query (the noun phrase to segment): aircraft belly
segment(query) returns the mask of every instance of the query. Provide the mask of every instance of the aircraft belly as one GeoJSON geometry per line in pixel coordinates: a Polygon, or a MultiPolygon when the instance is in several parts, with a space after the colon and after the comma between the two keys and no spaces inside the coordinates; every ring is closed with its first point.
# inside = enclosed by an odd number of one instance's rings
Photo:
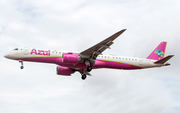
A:
{"type": "Polygon", "coordinates": [[[26,57],[24,58],[20,58],[20,60],[27,61],[35,62],[48,63],[54,63],[56,58],[52,57],[26,57]]]}
{"type": "Polygon", "coordinates": [[[127,63],[122,62],[110,61],[102,61],[104,62],[106,66],[105,65],[106,68],[119,69],[124,69],[128,70],[135,69],[142,69],[142,67],[140,67],[140,66],[127,63]]]}

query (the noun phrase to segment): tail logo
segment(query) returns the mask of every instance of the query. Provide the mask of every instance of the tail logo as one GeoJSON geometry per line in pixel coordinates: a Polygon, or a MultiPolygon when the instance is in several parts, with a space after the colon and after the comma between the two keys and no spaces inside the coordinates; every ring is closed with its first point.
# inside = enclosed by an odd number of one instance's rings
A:
{"type": "Polygon", "coordinates": [[[157,49],[156,51],[155,49],[155,53],[158,54],[159,58],[159,59],[163,58],[164,53],[163,52],[163,51],[157,49]]]}

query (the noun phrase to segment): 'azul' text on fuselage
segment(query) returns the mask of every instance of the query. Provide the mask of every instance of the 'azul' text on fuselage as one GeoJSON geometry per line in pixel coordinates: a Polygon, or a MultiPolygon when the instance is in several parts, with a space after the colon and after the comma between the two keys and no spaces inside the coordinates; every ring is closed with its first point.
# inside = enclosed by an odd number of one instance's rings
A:
{"type": "Polygon", "coordinates": [[[44,50],[40,50],[32,49],[30,54],[34,54],[33,53],[37,55],[39,55],[50,56],[50,50],[46,51],[44,50]]]}

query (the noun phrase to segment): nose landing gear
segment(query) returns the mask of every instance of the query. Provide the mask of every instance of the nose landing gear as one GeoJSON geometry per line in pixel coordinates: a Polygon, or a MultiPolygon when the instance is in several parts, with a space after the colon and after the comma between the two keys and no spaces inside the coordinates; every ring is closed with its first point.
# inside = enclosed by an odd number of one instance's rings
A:
{"type": "Polygon", "coordinates": [[[23,66],[19,67],[22,69],[25,67],[23,66]]]}
{"type": "Polygon", "coordinates": [[[21,64],[20,68],[23,69],[24,68],[23,64],[23,60],[19,60],[19,61],[21,64]]]}

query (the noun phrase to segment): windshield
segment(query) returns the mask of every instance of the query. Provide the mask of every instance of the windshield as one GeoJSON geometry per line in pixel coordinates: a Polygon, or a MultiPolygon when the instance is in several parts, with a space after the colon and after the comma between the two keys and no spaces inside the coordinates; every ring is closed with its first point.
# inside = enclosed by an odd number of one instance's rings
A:
{"type": "Polygon", "coordinates": [[[18,48],[13,49],[16,50],[18,50],[18,48]]]}

